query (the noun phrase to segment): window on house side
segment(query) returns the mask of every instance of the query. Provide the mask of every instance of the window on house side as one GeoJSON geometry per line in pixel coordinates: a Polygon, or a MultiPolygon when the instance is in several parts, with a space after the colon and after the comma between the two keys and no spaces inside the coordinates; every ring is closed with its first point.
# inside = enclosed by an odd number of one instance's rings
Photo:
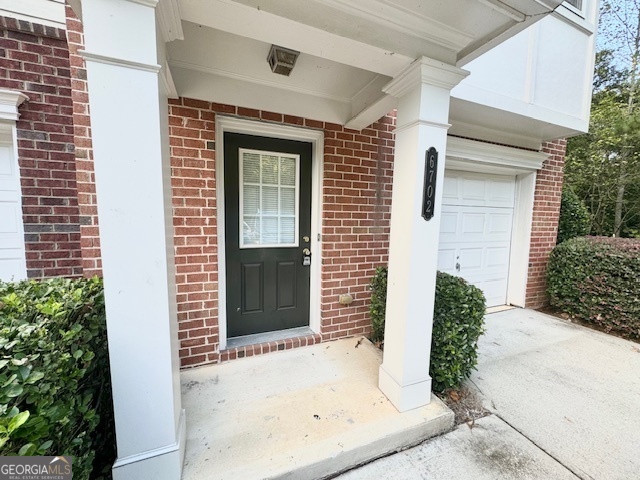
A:
{"type": "Polygon", "coordinates": [[[565,0],[565,4],[566,3],[570,5],[579,10],[582,10],[582,0],[565,0]]]}

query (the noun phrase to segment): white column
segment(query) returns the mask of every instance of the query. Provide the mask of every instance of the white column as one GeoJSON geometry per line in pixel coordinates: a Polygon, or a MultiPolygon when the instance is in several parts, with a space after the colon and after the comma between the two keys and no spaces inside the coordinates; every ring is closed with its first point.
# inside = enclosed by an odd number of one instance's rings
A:
{"type": "Polygon", "coordinates": [[[469,72],[424,57],[415,61],[388,84],[383,90],[398,99],[393,184],[384,355],[379,374],[379,387],[401,413],[430,403],[431,385],[429,370],[442,196],[450,97],[450,90],[466,76],[469,72]],[[431,146],[438,150],[438,164],[436,186],[435,216],[427,222],[421,215],[426,152],[431,146]]]}
{"type": "Polygon", "coordinates": [[[102,258],[105,287],[109,349],[114,401],[118,457],[113,468],[114,480],[129,479],[179,480],[181,473],[186,435],[180,392],[174,263],[166,106],[166,94],[159,86],[158,48],[162,48],[162,42],[157,40],[155,0],[85,0],[82,5],[87,70],[102,258]]]}

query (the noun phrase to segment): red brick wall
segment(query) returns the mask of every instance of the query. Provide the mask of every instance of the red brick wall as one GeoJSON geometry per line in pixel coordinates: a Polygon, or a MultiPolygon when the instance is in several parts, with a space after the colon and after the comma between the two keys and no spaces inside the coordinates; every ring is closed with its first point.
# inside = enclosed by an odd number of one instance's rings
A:
{"type": "Polygon", "coordinates": [[[346,129],[338,125],[272,113],[187,99],[170,100],[170,133],[179,323],[180,353],[183,367],[315,343],[319,341],[367,333],[369,328],[368,309],[368,284],[377,266],[387,263],[392,171],[394,117],[388,116],[361,132],[346,129]],[[215,147],[215,116],[218,112],[278,123],[324,130],[325,144],[323,187],[321,313],[321,334],[300,339],[276,342],[219,353],[216,204],[215,147]],[[350,306],[338,305],[338,295],[349,292],[355,300],[350,306]]]}
{"type": "Polygon", "coordinates": [[[0,16],[0,87],[22,91],[29,97],[19,108],[20,118],[17,123],[18,151],[23,200],[23,213],[28,277],[34,278],[81,275],[79,219],[74,154],[73,108],[71,94],[69,55],[64,30],[44,26],[0,16]]]}
{"type": "Polygon", "coordinates": [[[83,275],[90,278],[95,275],[102,276],[102,271],[95,185],[88,92],[87,75],[84,59],[77,53],[84,48],[84,38],[83,27],[71,8],[67,4],[66,8],[67,24],[67,35],[69,51],[71,86],[71,94],[73,102],[73,112],[76,176],[77,182],[83,275]]]}
{"type": "Polygon", "coordinates": [[[548,297],[546,293],[546,272],[549,255],[556,243],[563,179],[563,171],[566,146],[566,140],[562,139],[544,143],[542,150],[550,155],[537,174],[532,227],[528,278],[526,296],[526,308],[538,308],[548,304],[548,297]]]}

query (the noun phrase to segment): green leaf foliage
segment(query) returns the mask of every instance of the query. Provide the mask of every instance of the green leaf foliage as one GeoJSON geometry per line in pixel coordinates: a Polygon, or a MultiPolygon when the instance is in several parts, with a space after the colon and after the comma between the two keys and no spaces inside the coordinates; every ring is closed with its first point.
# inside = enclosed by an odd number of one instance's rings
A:
{"type": "Polygon", "coordinates": [[[104,299],[101,279],[55,279],[39,282],[0,283],[0,455],[73,455],[74,479],[102,478],[107,475],[115,456],[112,403],[107,346],[104,299]]]}
{"type": "Polygon", "coordinates": [[[589,212],[580,198],[569,188],[565,187],[562,191],[560,215],[559,219],[558,230],[557,243],[560,243],[571,238],[588,235],[590,227],[590,217],[589,212]]]}
{"type": "Polygon", "coordinates": [[[548,291],[552,305],[580,320],[596,324],[608,331],[614,331],[626,337],[636,339],[640,338],[640,240],[603,237],[584,237],[571,239],[558,245],[551,253],[547,274],[548,291]]]}
{"type": "Polygon", "coordinates": [[[371,296],[370,311],[370,316],[372,325],[371,342],[381,342],[384,337],[384,332],[386,309],[387,283],[387,267],[378,267],[374,276],[370,283],[371,296]]]}
{"type": "MultiPolygon", "coordinates": [[[[449,388],[457,388],[470,374],[477,364],[477,352],[478,340],[484,331],[484,318],[486,307],[486,301],[481,290],[462,279],[442,272],[437,272],[430,368],[429,373],[432,378],[432,386],[435,391],[443,391],[449,388]]],[[[379,267],[371,283],[372,297],[370,310],[372,322],[372,341],[382,341],[384,334],[385,311],[387,288],[387,267],[379,267]]]]}
{"type": "Polygon", "coordinates": [[[458,388],[476,366],[478,340],[484,331],[484,317],[486,309],[486,300],[480,289],[468,283],[462,278],[441,272],[437,272],[436,288],[430,369],[434,391],[441,391],[451,388],[458,388]]]}

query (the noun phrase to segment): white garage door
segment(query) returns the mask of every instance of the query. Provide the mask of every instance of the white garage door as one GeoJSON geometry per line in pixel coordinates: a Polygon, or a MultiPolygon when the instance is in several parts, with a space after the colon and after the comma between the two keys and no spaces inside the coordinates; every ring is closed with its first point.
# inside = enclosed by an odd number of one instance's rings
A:
{"type": "Polygon", "coordinates": [[[14,157],[12,144],[0,144],[0,280],[8,281],[13,280],[20,280],[26,278],[26,271],[23,228],[19,174],[17,163],[14,157]]]}
{"type": "Polygon", "coordinates": [[[506,301],[512,228],[515,198],[515,177],[462,172],[446,171],[444,181],[438,265],[439,270],[462,277],[482,289],[487,300],[487,306],[505,305],[506,301]]]}

